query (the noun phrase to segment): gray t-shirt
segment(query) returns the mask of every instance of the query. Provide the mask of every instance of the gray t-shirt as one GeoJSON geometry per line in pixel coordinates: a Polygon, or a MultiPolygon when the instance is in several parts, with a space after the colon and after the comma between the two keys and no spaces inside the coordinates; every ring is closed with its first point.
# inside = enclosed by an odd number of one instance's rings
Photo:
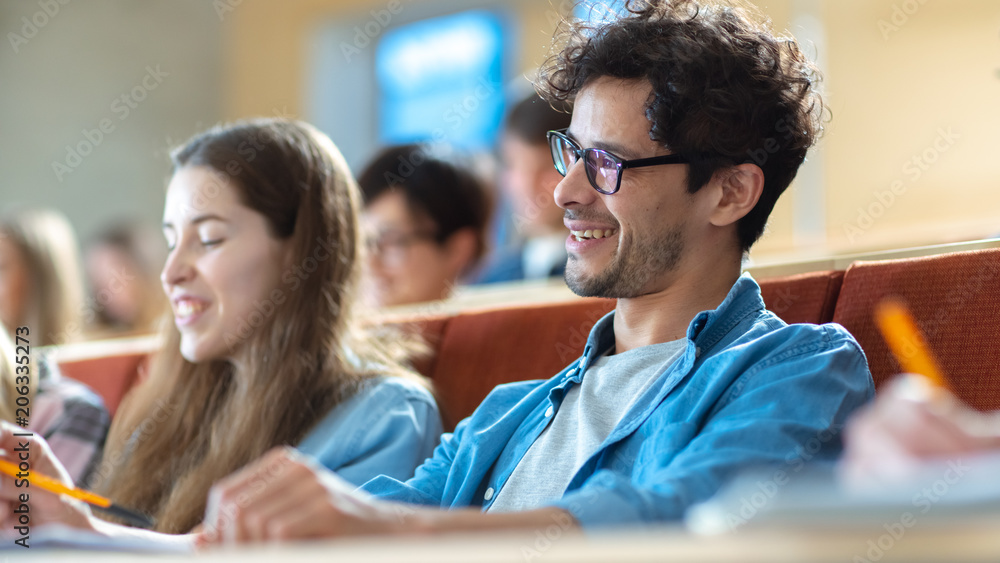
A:
{"type": "Polygon", "coordinates": [[[488,511],[504,512],[534,509],[549,501],[561,498],[575,473],[595,452],[637,400],[653,383],[683,352],[688,341],[684,339],[646,346],[615,355],[602,355],[588,368],[579,384],[572,387],[566,394],[557,413],[528,450],[498,493],[488,511]]]}

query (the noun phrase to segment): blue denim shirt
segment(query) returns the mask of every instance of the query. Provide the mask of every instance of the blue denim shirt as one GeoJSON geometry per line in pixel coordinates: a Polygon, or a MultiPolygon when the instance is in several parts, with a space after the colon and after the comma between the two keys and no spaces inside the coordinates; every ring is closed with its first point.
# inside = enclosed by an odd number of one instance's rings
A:
{"type": "MultiPolygon", "coordinates": [[[[873,397],[874,390],[864,354],[855,339],[840,325],[788,325],[765,309],[757,283],[745,273],[716,310],[700,312],[688,326],[686,350],[635,404],[592,456],[577,470],[563,496],[549,505],[567,509],[584,528],[665,521],[682,518],[686,508],[713,495],[732,474],[751,465],[778,464],[793,472],[812,459],[831,459],[840,451],[839,430],[851,412],[873,397]]],[[[414,477],[405,482],[381,476],[362,487],[380,498],[448,508],[488,506],[530,446],[552,419],[568,389],[579,384],[596,355],[613,344],[613,312],[598,321],[590,334],[583,356],[550,380],[521,382],[498,386],[452,434],[445,434],[433,457],[417,469],[414,477]]]]}
{"type": "Polygon", "coordinates": [[[352,397],[338,405],[315,426],[296,448],[312,456],[323,465],[351,483],[359,485],[378,475],[385,475],[405,480],[414,475],[414,470],[432,454],[443,430],[437,404],[429,391],[414,382],[396,377],[379,377],[371,380],[352,397]]]}

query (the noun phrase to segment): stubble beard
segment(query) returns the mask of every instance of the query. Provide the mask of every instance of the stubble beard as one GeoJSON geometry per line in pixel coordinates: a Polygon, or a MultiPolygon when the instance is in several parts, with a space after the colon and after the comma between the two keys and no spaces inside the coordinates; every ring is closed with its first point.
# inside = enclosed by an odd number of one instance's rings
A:
{"type": "Polygon", "coordinates": [[[618,249],[614,251],[610,264],[597,274],[590,276],[581,271],[582,265],[579,258],[573,255],[569,255],[565,276],[566,283],[575,294],[586,297],[621,298],[637,298],[647,293],[650,282],[675,269],[681,257],[684,246],[682,232],[683,225],[676,225],[652,238],[636,241],[630,239],[622,239],[618,249]]]}

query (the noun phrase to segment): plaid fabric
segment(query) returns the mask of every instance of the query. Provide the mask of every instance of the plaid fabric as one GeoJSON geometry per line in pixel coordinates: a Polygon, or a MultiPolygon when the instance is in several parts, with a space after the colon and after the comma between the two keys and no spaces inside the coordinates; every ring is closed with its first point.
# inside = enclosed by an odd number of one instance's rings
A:
{"type": "Polygon", "coordinates": [[[100,460],[111,419],[100,397],[83,384],[61,375],[56,364],[43,357],[37,360],[39,375],[39,387],[30,407],[29,430],[43,437],[50,446],[57,459],[61,462],[77,485],[88,486],[91,474],[100,460]]]}

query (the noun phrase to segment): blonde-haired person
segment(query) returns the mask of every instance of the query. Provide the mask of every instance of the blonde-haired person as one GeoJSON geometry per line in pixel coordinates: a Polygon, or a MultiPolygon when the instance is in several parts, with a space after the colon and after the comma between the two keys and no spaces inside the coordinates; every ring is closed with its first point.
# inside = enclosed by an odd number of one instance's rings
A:
{"type": "Polygon", "coordinates": [[[100,397],[83,384],[61,376],[57,366],[42,355],[35,354],[30,331],[14,329],[14,341],[0,325],[0,420],[22,424],[27,430],[44,438],[50,445],[55,455],[74,482],[86,485],[101,455],[110,422],[110,417],[100,397]]]}
{"type": "MultiPolygon", "coordinates": [[[[204,132],[173,153],[174,171],[167,190],[163,223],[169,254],[160,279],[173,308],[174,322],[165,335],[164,348],[151,365],[150,378],[134,392],[115,419],[95,487],[121,505],[153,515],[158,532],[186,533],[200,524],[212,484],[278,445],[294,445],[349,481],[359,484],[387,472],[406,479],[432,451],[441,433],[440,417],[426,381],[401,363],[409,350],[380,331],[368,328],[355,306],[364,249],[359,226],[360,193],[339,151],[326,136],[306,124],[279,119],[244,122],[204,132]]],[[[33,494],[32,522],[56,522],[113,533],[129,533],[125,528],[97,521],[84,509],[52,495],[33,494]]],[[[58,463],[36,458],[36,462],[59,474],[58,463]]],[[[2,483],[0,497],[9,501],[9,487],[2,483]]]]}
{"type": "Polygon", "coordinates": [[[31,345],[36,346],[56,345],[79,339],[83,329],[84,291],[76,237],[66,217],[53,209],[15,208],[6,212],[0,219],[0,320],[12,334],[18,327],[27,326],[33,335],[31,345]]]}

